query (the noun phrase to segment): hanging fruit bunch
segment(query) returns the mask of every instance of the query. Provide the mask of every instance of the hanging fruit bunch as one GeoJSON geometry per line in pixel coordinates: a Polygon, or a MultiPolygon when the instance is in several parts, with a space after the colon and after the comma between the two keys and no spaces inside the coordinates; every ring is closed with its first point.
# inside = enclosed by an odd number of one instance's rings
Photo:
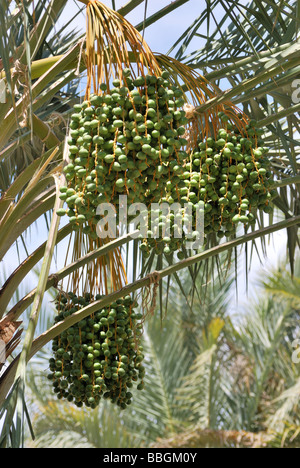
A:
{"type": "MultiPolygon", "coordinates": [[[[85,100],[81,105],[75,106],[70,125],[69,158],[65,170],[67,184],[61,191],[61,198],[66,201],[68,212],[62,210],[57,214],[67,213],[75,231],[72,261],[76,262],[80,257],[103,245],[94,229],[97,221],[95,209],[101,202],[116,202],[118,194],[126,194],[133,201],[152,197],[155,190],[161,190],[156,166],[168,163],[167,150],[175,154],[178,161],[182,161],[180,150],[183,145],[181,125],[184,114],[178,111],[181,106],[179,93],[163,74],[154,57],[141,36],[124,18],[96,0],[87,5],[87,27],[85,59],[88,79],[85,100]],[[145,185],[151,175],[153,182],[150,191],[145,185]],[[165,142],[160,142],[160,135],[165,137],[165,142]],[[175,138],[171,145],[166,139],[175,138]],[[172,133],[165,135],[167,131],[173,129],[172,133]]],[[[134,311],[137,305],[130,297],[126,296],[80,321],[60,334],[53,342],[53,356],[50,360],[50,378],[58,398],[65,398],[79,406],[96,407],[102,398],[107,398],[123,409],[132,402],[130,390],[136,381],[138,389],[142,389],[144,373],[142,348],[140,344],[143,316],[134,311]]],[[[69,279],[68,295],[62,294],[57,302],[57,321],[61,321],[101,297],[98,291],[105,295],[122,288],[124,269],[120,251],[116,250],[88,264],[81,273],[76,270],[69,279]]]]}
{"type": "MultiPolygon", "coordinates": [[[[53,356],[49,361],[50,373],[47,378],[52,381],[54,391],[59,399],[66,399],[79,407],[85,406],[96,409],[102,399],[108,399],[113,403],[124,409],[132,402],[131,390],[134,385],[140,390],[145,386],[143,381],[145,370],[143,364],[143,349],[139,342],[143,325],[141,320],[144,316],[134,311],[137,305],[129,295],[92,314],[69,328],[54,339],[52,344],[53,356]]],[[[55,321],[59,322],[93,302],[95,298],[86,292],[82,297],[70,292],[66,294],[60,294],[56,300],[57,315],[55,321]]],[[[102,296],[96,295],[95,300],[99,300],[102,296]]]]}
{"type": "MultiPolygon", "coordinates": [[[[58,214],[63,215],[67,214],[74,230],[81,230],[91,238],[97,239],[96,226],[101,217],[97,215],[97,207],[102,203],[110,203],[114,205],[118,216],[119,195],[125,195],[129,205],[133,203],[145,203],[148,209],[151,203],[159,203],[165,195],[166,185],[171,183],[174,189],[173,198],[180,199],[180,189],[184,188],[182,177],[184,165],[188,159],[187,148],[188,143],[184,137],[188,123],[183,107],[189,94],[194,104],[204,103],[206,99],[214,97],[217,91],[203,78],[183,64],[164,56],[154,56],[138,31],[116,12],[97,1],[89,4],[87,8],[87,41],[86,60],[88,80],[85,101],[81,104],[77,104],[71,117],[69,147],[69,162],[64,169],[68,185],[62,188],[61,198],[66,201],[67,208],[60,210],[58,214]]],[[[216,110],[206,112],[203,124],[204,128],[216,114],[216,110]]]]}
{"type": "Polygon", "coordinates": [[[97,214],[97,208],[100,203],[110,203],[118,207],[120,195],[126,195],[129,204],[141,202],[147,205],[160,201],[164,194],[167,181],[171,181],[177,193],[183,184],[180,177],[183,172],[183,166],[188,156],[184,149],[187,143],[183,137],[187,120],[184,112],[181,108],[184,103],[181,90],[169,81],[169,72],[164,72],[158,78],[153,75],[141,76],[133,80],[130,76],[130,70],[124,70],[124,84],[117,80],[113,80],[114,87],[109,93],[105,84],[100,85],[104,95],[92,95],[89,100],[75,106],[76,111],[71,117],[71,127],[69,145],[69,155],[70,163],[64,168],[69,185],[61,188],[61,199],[65,200],[68,207],[66,211],[62,210],[58,214],[67,214],[75,229],[86,223],[85,231],[95,236],[95,227],[100,218],[97,214]]]}
{"type": "Polygon", "coordinates": [[[233,128],[225,114],[220,114],[220,118],[224,123],[224,128],[219,130],[216,139],[210,138],[199,144],[197,149],[192,154],[192,171],[199,173],[198,187],[195,180],[191,177],[192,193],[205,203],[205,232],[208,234],[213,231],[217,232],[219,237],[229,237],[235,233],[237,224],[242,224],[246,227],[255,224],[257,210],[261,210],[266,213],[272,213],[271,201],[275,193],[271,188],[273,183],[272,173],[270,169],[270,161],[267,156],[269,149],[264,146],[264,142],[261,138],[265,130],[256,127],[256,123],[253,119],[246,125],[245,130],[241,132],[237,127],[233,128]]]}
{"type": "MultiPolygon", "coordinates": [[[[96,208],[104,202],[114,205],[118,222],[119,196],[125,195],[129,205],[140,202],[145,205],[149,225],[155,215],[158,227],[158,234],[148,227],[146,238],[141,240],[140,247],[145,255],[178,252],[180,258],[187,239],[187,231],[175,232],[177,226],[188,217],[186,203],[191,210],[188,220],[191,224],[192,239],[199,241],[199,234],[196,214],[201,206],[204,214],[204,230],[206,235],[216,232],[219,237],[235,235],[238,224],[242,223],[246,228],[255,222],[257,210],[270,211],[271,189],[271,173],[260,131],[243,113],[241,117],[230,103],[205,110],[202,114],[188,115],[186,105],[201,106],[217,95],[218,90],[190,68],[169,57],[153,54],[138,31],[119,14],[96,0],[87,4],[87,28],[85,57],[87,72],[87,86],[84,102],[75,105],[70,124],[68,161],[64,168],[66,186],[61,188],[60,198],[66,202],[66,208],[58,211],[58,215],[67,215],[75,231],[73,261],[103,245],[96,228],[101,219],[96,208]],[[150,210],[153,203],[179,204],[178,213],[167,216],[150,210]],[[170,221],[169,230],[163,232],[170,221]]],[[[130,297],[126,296],[80,321],[59,335],[53,342],[53,356],[50,360],[50,378],[58,398],[65,398],[79,406],[95,408],[104,397],[124,409],[131,403],[131,389],[135,381],[139,390],[143,387],[144,370],[142,349],[140,342],[143,315],[134,311],[137,305],[130,297]]],[[[120,250],[89,263],[84,274],[74,273],[68,293],[60,295],[57,302],[57,321],[61,321],[107,294],[109,285],[112,291],[121,290],[126,275],[120,250]]]]}
{"type": "MultiPolygon", "coordinates": [[[[273,180],[268,153],[268,148],[264,146],[263,129],[257,128],[254,120],[244,122],[245,115],[239,114],[240,124],[232,123],[226,112],[220,112],[219,118],[223,126],[216,130],[215,137],[207,136],[203,139],[198,139],[186,164],[181,178],[183,185],[179,190],[180,195],[181,209],[178,214],[170,212],[168,217],[162,213],[158,214],[159,220],[160,234],[168,226],[169,230],[155,239],[148,238],[143,240],[141,247],[148,257],[153,249],[157,253],[170,254],[175,251],[179,251],[179,257],[182,258],[181,249],[186,244],[187,238],[182,230],[183,239],[177,239],[175,233],[178,228],[176,216],[180,223],[188,216],[187,223],[191,223],[188,239],[191,242],[199,240],[200,236],[196,216],[201,214],[200,205],[203,213],[203,225],[205,236],[215,232],[219,238],[225,237],[230,238],[236,234],[237,227],[240,223],[246,228],[256,223],[258,210],[267,213],[272,213],[271,199],[276,195],[276,190],[272,190],[273,180]]],[[[166,187],[166,193],[162,201],[171,205],[176,200],[177,192],[171,182],[167,182],[166,187]]],[[[200,248],[199,244],[195,243],[195,249],[200,248]]]]}

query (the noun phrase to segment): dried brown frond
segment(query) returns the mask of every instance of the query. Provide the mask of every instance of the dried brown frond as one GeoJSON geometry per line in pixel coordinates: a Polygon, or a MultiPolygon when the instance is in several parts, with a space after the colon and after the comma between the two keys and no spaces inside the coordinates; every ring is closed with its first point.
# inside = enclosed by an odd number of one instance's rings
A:
{"type": "Polygon", "coordinates": [[[6,315],[0,322],[0,371],[4,364],[7,359],[18,345],[20,341],[20,337],[22,332],[22,330],[18,328],[21,326],[22,322],[20,321],[13,321],[6,315]]]}
{"type": "Polygon", "coordinates": [[[162,72],[155,56],[141,35],[125,18],[115,11],[98,1],[88,3],[87,9],[86,55],[88,79],[86,95],[87,99],[92,91],[98,94],[100,93],[100,83],[106,83],[109,87],[109,82],[111,78],[117,78],[122,80],[124,68],[130,68],[132,72],[133,77],[147,73],[153,74],[157,76],[162,72]]]}

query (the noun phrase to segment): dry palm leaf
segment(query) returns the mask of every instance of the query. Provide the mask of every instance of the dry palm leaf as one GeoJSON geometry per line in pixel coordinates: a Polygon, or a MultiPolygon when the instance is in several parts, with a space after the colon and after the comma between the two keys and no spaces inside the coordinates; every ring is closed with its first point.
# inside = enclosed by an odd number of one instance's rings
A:
{"type": "Polygon", "coordinates": [[[86,97],[88,98],[93,86],[93,91],[98,95],[100,91],[100,83],[106,83],[109,87],[109,82],[111,78],[123,79],[123,68],[130,68],[133,76],[145,74],[145,68],[149,74],[160,75],[161,71],[160,67],[153,53],[148,46],[139,32],[122,16],[117,12],[97,1],[89,3],[87,7],[86,59],[88,80],[86,97]]]}
{"type": "MultiPolygon", "coordinates": [[[[91,262],[83,268],[79,270],[76,269],[73,274],[69,277],[66,287],[61,284],[60,289],[71,291],[82,294],[87,291],[94,295],[98,294],[107,295],[112,292],[120,289],[127,284],[127,277],[120,249],[116,249],[111,251],[105,256],[97,258],[95,261],[91,262]]],[[[92,251],[99,248],[109,242],[110,238],[92,240],[87,236],[82,233],[82,231],[75,232],[73,244],[74,246],[70,260],[66,257],[66,264],[71,261],[71,263],[92,251]]],[[[69,247],[68,251],[71,251],[72,239],[70,239],[69,247]]]]}
{"type": "Polygon", "coordinates": [[[6,315],[0,322],[0,371],[4,364],[9,355],[10,355],[20,342],[20,338],[22,331],[19,327],[21,326],[22,322],[20,321],[11,321],[6,315]]]}

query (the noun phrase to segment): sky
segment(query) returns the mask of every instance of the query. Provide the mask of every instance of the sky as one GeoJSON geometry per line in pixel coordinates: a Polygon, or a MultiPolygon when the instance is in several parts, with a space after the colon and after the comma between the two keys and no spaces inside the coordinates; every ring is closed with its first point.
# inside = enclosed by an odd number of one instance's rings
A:
{"type": "MultiPolygon", "coordinates": [[[[176,40],[194,20],[199,13],[202,2],[198,0],[190,0],[188,5],[184,5],[156,23],[155,23],[145,30],[145,39],[153,52],[158,52],[167,53],[170,48],[176,40]]],[[[265,275],[270,268],[276,267],[283,257],[284,258],[286,243],[286,231],[275,234],[270,240],[268,248],[268,259],[265,259],[263,265],[261,265],[255,251],[253,255],[253,262],[249,277],[249,295],[257,294],[256,284],[259,277],[265,275]]],[[[27,237],[28,249],[30,253],[43,242],[46,240],[46,225],[42,219],[38,224],[32,227],[31,232],[27,237]]],[[[239,273],[238,277],[239,303],[233,305],[233,311],[242,304],[247,305],[249,299],[246,295],[245,270],[245,255],[240,255],[238,262],[238,269],[239,273]]],[[[57,31],[62,26],[68,22],[82,4],[71,0],[56,25],[57,31]]],[[[7,256],[2,264],[2,275],[5,268],[6,276],[18,266],[19,262],[19,258],[16,252],[7,256]]],[[[144,19],[144,5],[142,4],[126,17],[134,26],[144,19]]],[[[171,0],[148,0],[147,16],[151,14],[169,4],[171,0]]],[[[85,16],[84,12],[77,16],[76,20],[72,26],[80,30],[84,33],[85,29],[85,16]]],[[[62,267],[64,260],[63,255],[59,254],[53,263],[52,273],[62,267]]],[[[31,290],[33,285],[38,280],[33,275],[25,284],[27,289],[31,290]]],[[[199,43],[193,43],[193,49],[200,48],[203,44],[203,39],[198,38],[199,43]]],[[[67,241],[60,243],[59,252],[65,251],[67,247],[67,241]]],[[[116,0],[116,8],[123,6],[126,0],[116,0]]],[[[221,7],[215,11],[216,18],[223,14],[221,7]]],[[[26,255],[21,244],[19,244],[22,259],[26,255]]],[[[102,2],[111,7],[111,0],[105,0],[102,2]]],[[[85,87],[83,81],[82,86],[82,93],[84,93],[85,87]]]]}

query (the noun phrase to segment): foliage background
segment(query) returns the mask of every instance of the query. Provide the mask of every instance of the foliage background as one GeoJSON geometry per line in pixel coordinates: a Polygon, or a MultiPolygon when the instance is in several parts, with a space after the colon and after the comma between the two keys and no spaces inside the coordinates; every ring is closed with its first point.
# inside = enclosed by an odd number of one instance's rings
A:
{"type": "MultiPolygon", "coordinates": [[[[268,400],[280,397],[281,401],[285,401],[286,392],[291,389],[297,409],[298,385],[298,370],[290,367],[290,349],[285,349],[285,333],[297,333],[298,305],[294,305],[295,313],[284,315],[284,311],[291,308],[289,300],[285,303],[270,295],[264,302],[257,302],[262,292],[255,287],[259,277],[266,280],[272,267],[281,265],[286,253],[286,231],[275,233],[266,248],[267,258],[261,267],[257,253],[253,251],[251,271],[245,274],[245,256],[240,256],[236,271],[231,271],[237,280],[237,284],[226,283],[221,297],[210,291],[212,297],[205,305],[213,311],[204,310],[204,306],[195,302],[195,313],[196,327],[188,336],[194,345],[182,363],[183,354],[175,352],[172,362],[164,359],[173,348],[172,343],[182,341],[186,350],[186,331],[191,324],[190,317],[181,317],[186,306],[175,285],[167,319],[162,332],[159,320],[149,324],[146,337],[149,360],[149,379],[154,376],[155,380],[149,382],[149,392],[143,395],[131,415],[120,418],[104,405],[98,412],[80,414],[72,409],[51,401],[51,397],[39,383],[37,376],[40,371],[44,372],[48,347],[32,361],[29,382],[32,392],[32,412],[37,429],[38,438],[35,444],[57,446],[59,442],[56,435],[59,430],[63,447],[76,445],[122,447],[143,443],[150,444],[160,437],[177,440],[177,445],[182,433],[200,429],[202,435],[204,430],[220,431],[225,430],[245,431],[251,438],[253,433],[266,435],[266,427],[270,426],[279,404],[277,400],[272,407],[268,400]],[[242,354],[254,360],[253,373],[249,376],[251,387],[243,386],[233,393],[233,387],[221,388],[217,385],[212,389],[213,377],[219,375],[218,362],[225,365],[225,371],[236,364],[233,356],[222,353],[228,339],[232,340],[242,354]],[[174,411],[178,406],[176,398],[184,399],[185,391],[177,395],[178,372],[185,376],[192,375],[192,369],[197,375],[197,388],[188,387],[192,395],[186,413],[174,411]],[[285,359],[273,352],[271,362],[262,359],[270,348],[274,350],[279,342],[285,359]],[[231,321],[237,312],[240,318],[246,317],[246,322],[237,328],[231,328],[231,321]],[[145,427],[145,415],[142,410],[144,403],[152,420],[149,428],[145,427]],[[161,371],[159,377],[151,367],[154,358],[161,371]],[[256,411],[259,406],[252,398],[259,388],[259,402],[263,407],[256,411]],[[277,387],[276,371],[284,381],[285,385],[277,387]],[[225,360],[213,359],[220,351],[225,360]],[[209,395],[213,395],[213,406],[208,405],[209,395]],[[208,336],[210,323],[213,329],[212,338],[208,336]],[[190,367],[196,358],[199,367],[190,367]],[[239,291],[239,302],[236,301],[235,291],[239,291]],[[239,406],[235,407],[234,398],[238,398],[239,406]],[[247,304],[254,299],[257,306],[247,304]],[[222,410],[229,412],[220,418],[222,410]],[[74,420],[77,431],[72,431],[74,420]],[[217,298],[221,302],[216,309],[217,298]],[[136,425],[132,425],[132,419],[136,419],[136,425]],[[99,427],[106,429],[99,433],[99,427]],[[86,437],[82,443],[82,433],[86,437]],[[273,383],[279,392],[274,391],[273,383]],[[222,326],[224,317],[226,325],[222,326]]],[[[185,31],[194,20],[199,7],[199,1],[191,0],[187,4],[145,29],[145,38],[154,52],[167,53],[177,38],[182,34],[189,38],[185,31]]],[[[4,259],[1,270],[2,282],[30,252],[34,250],[47,236],[50,218],[48,214],[29,228],[25,235],[4,259]]],[[[281,427],[278,441],[272,433],[272,444],[282,443],[286,428],[296,437],[299,426],[297,411],[293,412],[294,408],[284,408],[279,420],[281,427]]],[[[36,332],[36,336],[51,326],[53,314],[52,297],[47,293],[36,332]]],[[[68,2],[68,6],[53,28],[59,31],[82,6],[79,2],[68,2]]],[[[247,73],[242,71],[217,81],[222,90],[235,86],[247,73]]],[[[17,292],[13,302],[30,290],[37,281],[36,273],[32,271],[17,292]]],[[[84,33],[85,24],[84,13],[80,13],[64,33],[73,34],[76,26],[79,35],[84,33]]],[[[218,24],[221,20],[225,6],[231,2],[208,2],[206,8],[211,8],[218,24]]],[[[206,46],[206,38],[194,35],[183,55],[206,46]]],[[[127,16],[134,25],[144,22],[144,3],[127,16]]],[[[66,249],[67,242],[61,242],[50,271],[55,271],[62,266],[60,252],[66,249]]],[[[170,2],[166,1],[148,1],[147,17],[170,2]]],[[[72,96],[78,86],[77,92],[82,95],[85,88],[84,76],[80,83],[65,89],[72,96]]],[[[281,96],[275,104],[270,99],[268,112],[275,112],[281,96]]],[[[264,40],[256,40],[255,45],[259,50],[264,48],[264,40]]],[[[234,56],[237,50],[231,49],[223,60],[230,62],[230,52],[234,56]]],[[[208,23],[203,21],[201,32],[205,36],[208,23]]],[[[237,443],[232,433],[228,443],[237,443]]],[[[263,254],[263,246],[258,242],[259,253],[263,254]]],[[[181,274],[181,282],[188,284],[187,279],[181,274]]],[[[179,48],[172,50],[171,55],[181,52],[179,48]]],[[[123,2],[115,1],[115,8],[120,7],[123,2]]],[[[281,7],[289,6],[289,2],[280,2],[281,7]]],[[[229,374],[222,375],[224,384],[229,374]]],[[[247,37],[244,31],[240,30],[241,37],[247,37]]],[[[27,445],[33,444],[28,436],[27,445]]],[[[249,4],[245,0],[238,5],[249,4]]],[[[107,0],[106,4],[111,7],[111,2],[107,0]]],[[[185,292],[188,297],[189,291],[188,287],[185,292]]],[[[57,51],[64,45],[59,44],[57,51]]],[[[227,24],[222,24],[223,31],[227,24]]],[[[286,40],[293,39],[287,35],[286,40]]]]}

